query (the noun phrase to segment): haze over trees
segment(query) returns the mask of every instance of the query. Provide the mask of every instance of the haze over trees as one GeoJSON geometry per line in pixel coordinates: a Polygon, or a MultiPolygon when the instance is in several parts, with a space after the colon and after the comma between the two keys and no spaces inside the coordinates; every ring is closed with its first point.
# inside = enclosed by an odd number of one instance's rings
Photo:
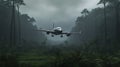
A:
{"type": "Polygon", "coordinates": [[[98,7],[91,10],[91,11],[86,8],[81,11],[81,16],[77,17],[75,23],[75,25],[71,31],[72,32],[80,32],[81,30],[81,34],[74,34],[69,37],[68,38],[65,42],[60,44],[61,45],[53,45],[46,42],[48,41],[46,36],[41,32],[38,32],[34,30],[38,29],[36,25],[36,20],[32,17],[26,14],[21,14],[19,11],[19,7],[22,5],[26,6],[25,5],[24,0],[15,0],[13,6],[13,0],[0,0],[0,67],[119,67],[120,65],[120,19],[120,12],[119,14],[120,8],[120,1],[118,0],[100,0],[99,3],[95,3],[97,4],[103,4],[103,7],[98,7]],[[11,43],[10,45],[11,39],[11,35],[14,43],[14,40],[16,44],[12,43],[13,48],[11,49],[11,43]],[[15,50],[14,51],[14,53],[10,53],[11,50],[15,50]],[[14,9],[12,8],[15,7],[14,9]]]}
{"type": "MultiPolygon", "coordinates": [[[[19,46],[19,33],[21,36],[20,35],[21,40],[22,45],[23,44],[28,42],[32,42],[30,43],[35,42],[41,44],[46,41],[46,36],[40,32],[38,32],[34,31],[38,28],[36,27],[38,26],[34,25],[36,21],[35,20],[33,17],[29,17],[27,14],[23,14],[19,13],[17,9],[15,9],[15,14],[13,17],[12,7],[13,7],[11,3],[12,0],[5,0],[7,1],[1,0],[0,3],[0,14],[1,12],[0,17],[0,32],[1,30],[0,37],[0,41],[1,45],[0,46],[3,46],[9,45],[10,41],[10,35],[11,37],[10,33],[11,29],[14,29],[9,25],[14,24],[10,22],[14,22],[11,20],[15,20],[15,35],[14,33],[17,45],[15,46],[19,46]],[[20,26],[22,27],[19,27],[20,26]],[[20,28],[22,29],[19,29],[20,28]]],[[[15,6],[18,5],[23,5],[21,4],[25,5],[24,4],[23,0],[15,0],[15,6]]],[[[3,47],[2,47],[2,49],[6,49],[3,47]]]]}
{"type": "MultiPolygon", "coordinates": [[[[119,25],[120,22],[119,21],[120,18],[119,17],[120,13],[119,15],[120,6],[118,6],[120,2],[118,1],[120,0],[100,0],[100,3],[99,1],[98,5],[103,3],[104,5],[104,7],[100,8],[96,8],[91,11],[89,11],[89,13],[90,14],[86,14],[88,11],[89,10],[85,9],[81,12],[82,14],[82,16],[78,17],[76,21],[76,25],[73,29],[72,32],[77,32],[81,30],[82,32],[82,34],[80,35],[75,35],[71,36],[68,40],[69,42],[79,44],[79,45],[90,44],[92,42],[93,42],[97,45],[95,46],[99,46],[99,49],[101,45],[101,50],[103,50],[103,48],[106,49],[108,48],[109,50],[113,49],[117,49],[115,48],[111,48],[114,46],[115,46],[115,43],[119,43],[120,34],[119,33],[120,28],[119,27],[120,23],[119,25]]],[[[116,46],[120,46],[118,45],[116,45],[116,46]]]]}

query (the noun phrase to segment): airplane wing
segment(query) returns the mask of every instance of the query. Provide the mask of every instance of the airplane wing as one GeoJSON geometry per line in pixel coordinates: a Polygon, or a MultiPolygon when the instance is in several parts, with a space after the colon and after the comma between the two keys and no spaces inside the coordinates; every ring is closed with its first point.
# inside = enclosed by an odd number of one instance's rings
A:
{"type": "Polygon", "coordinates": [[[81,32],[64,32],[61,34],[67,34],[65,35],[69,36],[73,34],[81,34],[83,32],[79,31],[81,32]]]}
{"type": "Polygon", "coordinates": [[[55,31],[50,30],[40,29],[35,31],[38,31],[50,33],[53,33],[55,31]]]}
{"type": "Polygon", "coordinates": [[[61,34],[81,34],[83,32],[79,31],[81,32],[64,32],[61,34]]]}

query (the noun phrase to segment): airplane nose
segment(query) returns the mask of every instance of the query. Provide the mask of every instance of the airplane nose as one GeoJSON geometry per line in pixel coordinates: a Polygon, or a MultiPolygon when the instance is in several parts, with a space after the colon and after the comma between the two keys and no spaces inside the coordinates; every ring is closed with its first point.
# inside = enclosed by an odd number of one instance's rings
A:
{"type": "Polygon", "coordinates": [[[64,31],[61,30],[60,32],[62,33],[64,31]]]}

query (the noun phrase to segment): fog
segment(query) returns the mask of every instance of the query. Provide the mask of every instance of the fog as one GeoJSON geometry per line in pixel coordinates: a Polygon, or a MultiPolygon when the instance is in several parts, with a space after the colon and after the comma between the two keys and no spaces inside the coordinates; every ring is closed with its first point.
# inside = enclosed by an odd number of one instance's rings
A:
{"type": "MultiPolygon", "coordinates": [[[[21,11],[20,9],[21,13],[25,14],[24,13],[29,15],[30,16],[35,18],[36,19],[36,23],[39,28],[50,29],[52,29],[52,24],[55,23],[55,26],[59,26],[63,28],[64,31],[70,32],[72,28],[73,26],[74,28],[76,18],[81,15],[81,11],[85,8],[89,9],[90,10],[96,7],[97,7],[98,0],[25,0],[26,6],[21,6],[21,11]]],[[[48,39],[56,41],[64,41],[68,37],[60,38],[60,36],[56,36],[53,38],[50,36],[48,36],[48,39]]]]}

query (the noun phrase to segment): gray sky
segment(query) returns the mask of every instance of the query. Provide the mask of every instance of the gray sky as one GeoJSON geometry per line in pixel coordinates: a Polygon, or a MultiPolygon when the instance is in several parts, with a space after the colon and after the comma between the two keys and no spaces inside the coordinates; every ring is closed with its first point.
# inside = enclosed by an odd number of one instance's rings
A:
{"type": "MultiPolygon", "coordinates": [[[[55,23],[55,26],[59,26],[63,28],[63,30],[67,31],[69,32],[74,25],[75,23],[76,18],[81,15],[82,14],[80,14],[83,9],[86,8],[90,10],[93,8],[97,7],[97,5],[96,4],[100,1],[98,0],[24,0],[26,4],[26,6],[21,6],[21,12],[29,15],[30,16],[35,18],[37,22],[37,24],[40,28],[51,29],[52,29],[52,24],[55,23]]],[[[58,40],[62,41],[66,39],[66,36],[65,38],[61,38],[58,36],[54,37],[56,38],[50,38],[52,37],[48,36],[48,39],[54,40],[58,40]]]]}

